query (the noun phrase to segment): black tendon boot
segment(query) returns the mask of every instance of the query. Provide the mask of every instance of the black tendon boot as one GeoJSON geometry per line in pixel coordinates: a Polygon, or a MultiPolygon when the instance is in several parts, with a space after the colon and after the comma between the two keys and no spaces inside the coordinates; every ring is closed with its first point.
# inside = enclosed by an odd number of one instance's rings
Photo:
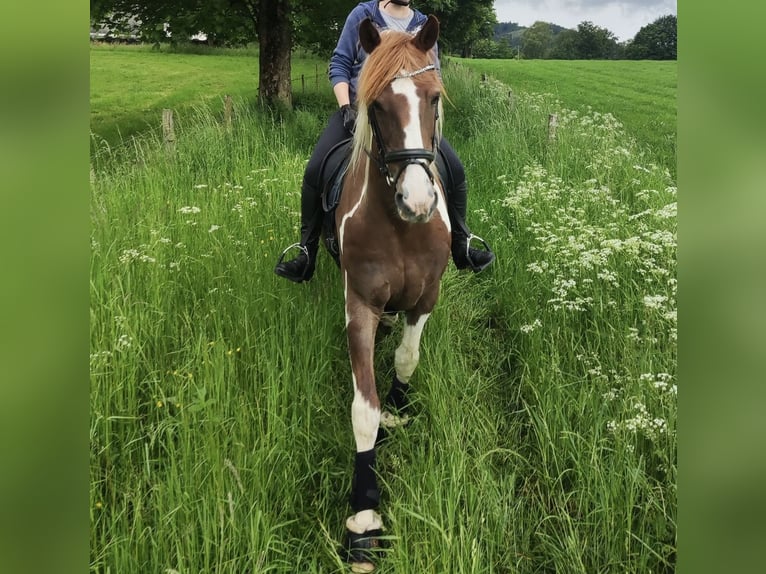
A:
{"type": "Polygon", "coordinates": [[[465,222],[465,218],[467,207],[467,183],[464,181],[457,185],[447,194],[448,210],[452,228],[452,256],[456,267],[461,270],[470,267],[476,274],[489,266],[494,261],[495,256],[486,242],[481,238],[472,234],[468,229],[465,222]],[[474,239],[479,241],[485,246],[484,250],[474,248],[470,246],[470,241],[474,239]]]}
{"type": "Polygon", "coordinates": [[[301,197],[301,241],[286,248],[279,257],[274,272],[278,275],[296,283],[300,283],[310,280],[314,274],[323,214],[320,193],[311,186],[303,183],[301,197]],[[288,261],[283,261],[285,254],[292,248],[300,248],[300,253],[294,258],[288,261]]]}

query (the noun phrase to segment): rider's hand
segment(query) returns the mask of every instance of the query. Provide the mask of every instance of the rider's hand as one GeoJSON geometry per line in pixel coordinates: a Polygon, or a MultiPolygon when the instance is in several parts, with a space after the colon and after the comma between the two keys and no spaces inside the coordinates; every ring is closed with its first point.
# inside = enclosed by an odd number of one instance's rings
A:
{"type": "Polygon", "coordinates": [[[340,109],[342,116],[344,128],[351,133],[353,133],[355,128],[355,123],[357,114],[356,109],[349,104],[346,104],[342,106],[341,105],[340,109]]]}

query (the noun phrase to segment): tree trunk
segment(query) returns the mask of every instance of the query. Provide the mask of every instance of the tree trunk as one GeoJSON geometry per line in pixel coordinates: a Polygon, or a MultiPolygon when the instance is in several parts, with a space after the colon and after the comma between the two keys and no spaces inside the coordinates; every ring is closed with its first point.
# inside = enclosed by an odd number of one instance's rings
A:
{"type": "Polygon", "coordinates": [[[292,37],[291,0],[261,0],[258,13],[258,30],[260,54],[259,59],[259,97],[262,102],[269,105],[292,106],[291,87],[291,59],[292,37]]]}

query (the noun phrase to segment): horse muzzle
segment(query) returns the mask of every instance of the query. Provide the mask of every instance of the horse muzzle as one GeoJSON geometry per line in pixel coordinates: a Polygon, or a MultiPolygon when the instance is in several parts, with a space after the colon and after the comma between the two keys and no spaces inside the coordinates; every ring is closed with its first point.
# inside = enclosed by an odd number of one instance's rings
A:
{"type": "Polygon", "coordinates": [[[424,223],[429,221],[436,210],[438,200],[438,196],[433,185],[429,185],[424,188],[422,186],[416,193],[408,191],[404,185],[395,193],[395,201],[398,213],[402,220],[412,223],[424,223]]]}

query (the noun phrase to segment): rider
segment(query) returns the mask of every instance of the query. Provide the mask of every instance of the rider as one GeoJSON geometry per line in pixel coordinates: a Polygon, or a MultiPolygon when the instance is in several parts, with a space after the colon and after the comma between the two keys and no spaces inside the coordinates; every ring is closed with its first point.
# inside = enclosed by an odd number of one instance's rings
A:
{"type": "MultiPolygon", "coordinates": [[[[339,108],[330,118],[327,126],[320,137],[305,170],[301,194],[301,228],[300,253],[293,260],[277,262],[274,273],[297,283],[310,280],[314,273],[323,216],[320,174],[323,159],[334,146],[352,135],[356,113],[354,106],[357,81],[362,64],[367,55],[358,42],[358,25],[366,18],[370,18],[379,30],[405,31],[412,34],[417,33],[427,20],[425,15],[410,7],[410,0],[369,0],[358,4],[348,16],[330,62],[329,75],[339,108]]],[[[475,272],[481,271],[493,262],[495,255],[489,250],[476,249],[469,246],[470,233],[465,223],[467,204],[467,187],[463,165],[446,139],[442,138],[437,146],[449,168],[450,181],[446,182],[448,210],[452,229],[452,257],[457,269],[471,268],[475,272]]]]}

